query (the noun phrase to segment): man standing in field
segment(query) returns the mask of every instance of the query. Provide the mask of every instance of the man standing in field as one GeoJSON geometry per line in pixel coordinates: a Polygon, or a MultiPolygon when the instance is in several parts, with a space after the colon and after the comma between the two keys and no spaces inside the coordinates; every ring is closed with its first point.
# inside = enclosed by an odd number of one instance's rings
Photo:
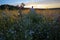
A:
{"type": "Polygon", "coordinates": [[[30,13],[34,14],[35,16],[36,13],[35,8],[34,10],[33,5],[31,9],[30,7],[30,13]]]}
{"type": "Polygon", "coordinates": [[[33,5],[32,8],[29,10],[33,12],[34,10],[33,5]]]}

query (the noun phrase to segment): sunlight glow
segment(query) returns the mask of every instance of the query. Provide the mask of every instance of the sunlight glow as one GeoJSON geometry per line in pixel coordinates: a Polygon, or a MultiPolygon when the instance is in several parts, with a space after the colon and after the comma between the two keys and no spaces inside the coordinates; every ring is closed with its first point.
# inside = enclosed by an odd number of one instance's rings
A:
{"type": "Polygon", "coordinates": [[[60,8],[60,6],[57,4],[29,4],[24,6],[26,7],[24,8],[31,8],[33,6],[35,8],[60,8]]]}
{"type": "Polygon", "coordinates": [[[31,8],[33,6],[35,8],[48,8],[48,6],[42,5],[30,5],[28,6],[24,6],[27,8],[31,8]]]}

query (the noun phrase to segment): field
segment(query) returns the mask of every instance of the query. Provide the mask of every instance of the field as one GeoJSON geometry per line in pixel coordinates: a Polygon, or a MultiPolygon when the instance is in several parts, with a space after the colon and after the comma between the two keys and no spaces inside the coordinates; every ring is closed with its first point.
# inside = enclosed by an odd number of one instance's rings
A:
{"type": "Polygon", "coordinates": [[[6,9],[4,10],[0,10],[0,40],[60,40],[60,9],[34,9],[34,11],[32,11],[28,8],[23,9],[22,11],[18,10],[10,10],[6,9]],[[18,11],[22,12],[21,13],[21,15],[18,14],[18,11]]]}
{"type": "MultiPolygon", "coordinates": [[[[37,14],[41,14],[50,19],[51,18],[52,19],[56,18],[60,16],[60,9],[35,9],[35,11],[37,14]]],[[[5,15],[16,17],[18,17],[18,10],[9,10],[5,9],[7,10],[0,10],[0,13],[5,12],[7,14],[5,15]]],[[[22,14],[27,14],[31,11],[30,10],[29,8],[24,8],[26,9],[22,10],[22,14]]]]}

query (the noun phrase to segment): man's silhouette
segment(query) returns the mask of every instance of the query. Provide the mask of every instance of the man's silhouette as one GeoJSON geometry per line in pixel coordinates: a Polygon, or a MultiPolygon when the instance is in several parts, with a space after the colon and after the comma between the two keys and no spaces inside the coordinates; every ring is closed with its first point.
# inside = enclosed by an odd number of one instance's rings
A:
{"type": "Polygon", "coordinates": [[[30,11],[34,11],[33,5],[31,9],[30,10],[30,11]]]}

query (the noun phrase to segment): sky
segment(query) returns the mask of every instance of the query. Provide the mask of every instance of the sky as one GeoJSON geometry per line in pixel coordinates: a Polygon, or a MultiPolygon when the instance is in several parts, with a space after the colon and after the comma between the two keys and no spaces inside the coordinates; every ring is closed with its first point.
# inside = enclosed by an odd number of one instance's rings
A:
{"type": "Polygon", "coordinates": [[[21,3],[25,3],[27,5],[24,7],[32,7],[30,6],[39,7],[43,7],[41,8],[50,7],[60,7],[59,3],[60,5],[60,0],[0,0],[0,5],[3,4],[7,4],[16,5],[21,3]]]}

